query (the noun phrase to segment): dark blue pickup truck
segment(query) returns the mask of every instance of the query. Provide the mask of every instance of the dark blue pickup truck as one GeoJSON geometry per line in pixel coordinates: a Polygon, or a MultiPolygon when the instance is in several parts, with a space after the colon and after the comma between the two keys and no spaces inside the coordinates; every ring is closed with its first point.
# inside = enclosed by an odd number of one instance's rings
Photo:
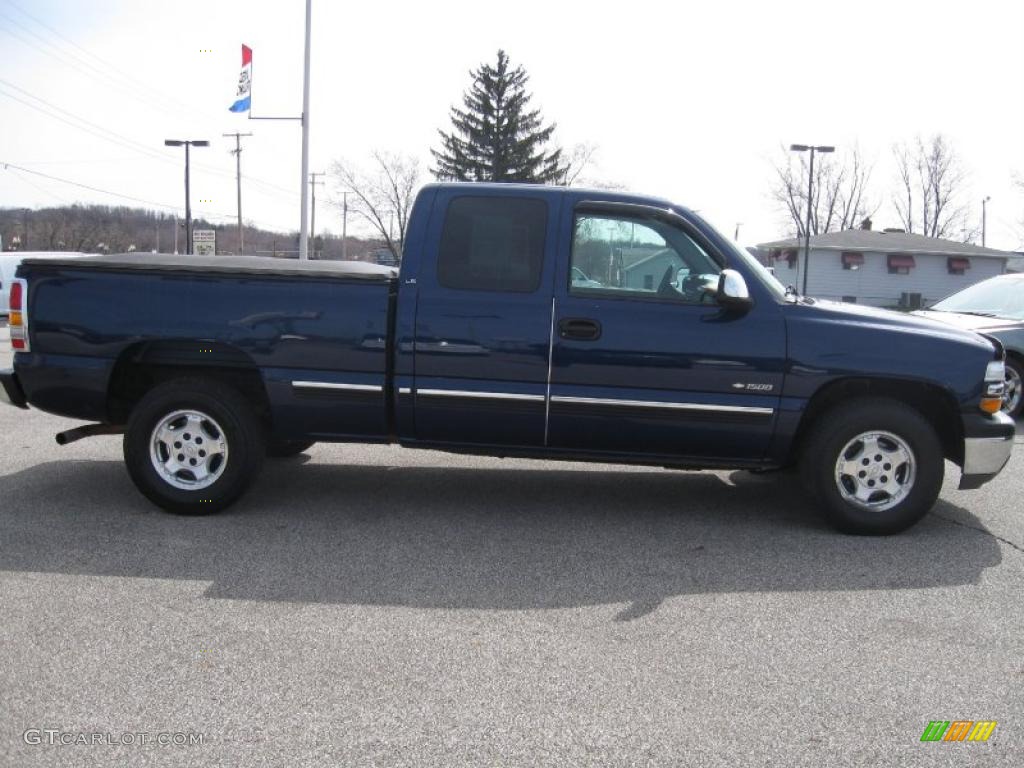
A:
{"type": "Polygon", "coordinates": [[[264,457],[300,452],[316,441],[381,442],[477,454],[644,464],[678,468],[797,469],[821,512],[838,528],[857,533],[892,533],[910,526],[930,510],[940,490],[946,458],[962,467],[961,487],[974,488],[994,477],[1009,459],[1015,424],[1000,412],[1004,351],[996,340],[925,319],[799,297],[694,213],[664,200],[608,192],[521,185],[441,184],[423,188],[412,211],[400,271],[360,263],[294,262],[252,257],[111,256],[23,262],[10,296],[14,369],[0,374],[7,400],[94,423],[58,435],[59,443],[98,433],[123,432],[126,466],[142,494],[169,511],[201,514],[221,509],[238,498],[258,473],[264,457]]]}

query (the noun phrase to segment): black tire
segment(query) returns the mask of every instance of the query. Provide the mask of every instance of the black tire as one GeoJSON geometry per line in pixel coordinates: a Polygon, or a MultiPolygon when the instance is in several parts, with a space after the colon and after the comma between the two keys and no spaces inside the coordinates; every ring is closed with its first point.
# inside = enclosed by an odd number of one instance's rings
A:
{"type": "MultiPolygon", "coordinates": [[[[828,522],[843,532],[861,535],[887,535],[900,532],[914,525],[932,509],[940,491],[944,472],[944,458],[941,442],[933,427],[918,411],[898,401],[881,398],[855,400],[835,407],[819,416],[803,443],[800,460],[801,475],[805,486],[828,522]],[[841,486],[849,493],[860,483],[867,493],[874,493],[865,487],[868,482],[875,483],[870,474],[861,482],[849,476],[837,477],[840,458],[848,444],[859,436],[873,431],[889,433],[905,443],[913,460],[912,480],[901,492],[891,495],[878,491],[879,499],[865,499],[864,503],[883,504],[891,503],[905,493],[903,498],[887,509],[866,508],[845,498],[841,486]]],[[[855,444],[846,457],[856,456],[858,461],[873,462],[875,457],[860,458],[855,444]]],[[[864,473],[873,471],[869,465],[864,473]]]]}
{"type": "MultiPolygon", "coordinates": [[[[1016,384],[1019,393],[1021,388],[1024,384],[1024,364],[1016,358],[1007,356],[1005,361],[1005,365],[1007,370],[1007,386],[1010,387],[1011,377],[1016,374],[1016,384]]],[[[1013,407],[1005,410],[1008,415],[1015,419],[1019,418],[1024,410],[1024,394],[1018,394],[1017,401],[1013,407]]]]}
{"type": "Polygon", "coordinates": [[[295,456],[304,452],[313,446],[316,441],[292,441],[271,439],[267,442],[266,451],[266,456],[270,458],[287,458],[295,456]]]}
{"type": "MultiPolygon", "coordinates": [[[[200,378],[179,378],[160,385],[148,392],[132,411],[123,440],[124,457],[129,474],[140,492],[156,505],[169,512],[186,515],[205,515],[223,510],[239,498],[259,473],[265,453],[263,430],[248,402],[238,391],[215,380],[200,378]],[[205,414],[223,436],[221,440],[226,447],[226,456],[210,474],[213,483],[204,488],[178,488],[158,470],[159,446],[150,449],[155,431],[170,415],[183,410],[205,414]]],[[[183,475],[174,476],[178,482],[188,483],[188,468],[183,475]]]]}

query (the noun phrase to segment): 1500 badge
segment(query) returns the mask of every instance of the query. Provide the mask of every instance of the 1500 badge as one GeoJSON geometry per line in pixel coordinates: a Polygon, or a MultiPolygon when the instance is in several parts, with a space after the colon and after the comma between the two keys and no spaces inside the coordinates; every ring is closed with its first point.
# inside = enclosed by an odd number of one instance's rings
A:
{"type": "Polygon", "coordinates": [[[774,385],[770,384],[756,383],[738,383],[733,383],[732,388],[739,390],[755,391],[762,392],[768,392],[774,390],[774,385]]]}

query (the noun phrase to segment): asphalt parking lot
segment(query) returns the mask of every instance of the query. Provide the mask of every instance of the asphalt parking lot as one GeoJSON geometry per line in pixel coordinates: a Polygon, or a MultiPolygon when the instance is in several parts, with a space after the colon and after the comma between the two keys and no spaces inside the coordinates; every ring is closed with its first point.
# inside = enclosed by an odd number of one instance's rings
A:
{"type": "Polygon", "coordinates": [[[1,407],[0,432],[0,766],[206,765],[457,766],[1023,765],[1024,752],[1024,446],[998,479],[977,492],[958,492],[952,465],[936,512],[905,535],[878,539],[841,536],[822,525],[789,476],[720,472],[686,473],[631,468],[471,458],[385,447],[320,445],[296,459],[270,462],[254,490],[229,512],[209,518],[176,518],[155,510],[134,490],[121,463],[119,437],[94,438],[59,448],[52,435],[73,423],[44,414],[1,407]],[[987,743],[921,743],[920,736],[930,720],[997,720],[987,743]],[[128,734],[202,734],[201,745],[112,744],[128,734]],[[46,731],[103,736],[100,744],[46,744],[46,731]]]}

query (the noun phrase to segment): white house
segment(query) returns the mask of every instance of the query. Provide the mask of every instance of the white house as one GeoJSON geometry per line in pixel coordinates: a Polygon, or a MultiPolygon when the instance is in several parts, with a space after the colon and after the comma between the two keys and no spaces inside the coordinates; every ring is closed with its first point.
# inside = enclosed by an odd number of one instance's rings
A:
{"type": "MultiPolygon", "coordinates": [[[[806,294],[816,297],[887,307],[916,308],[927,305],[983,279],[1002,274],[1012,253],[970,244],[928,237],[896,230],[855,229],[811,236],[806,294]]],[[[757,249],[766,265],[773,267],[780,281],[803,292],[804,268],[803,240],[795,238],[760,244],[757,249]]]]}

